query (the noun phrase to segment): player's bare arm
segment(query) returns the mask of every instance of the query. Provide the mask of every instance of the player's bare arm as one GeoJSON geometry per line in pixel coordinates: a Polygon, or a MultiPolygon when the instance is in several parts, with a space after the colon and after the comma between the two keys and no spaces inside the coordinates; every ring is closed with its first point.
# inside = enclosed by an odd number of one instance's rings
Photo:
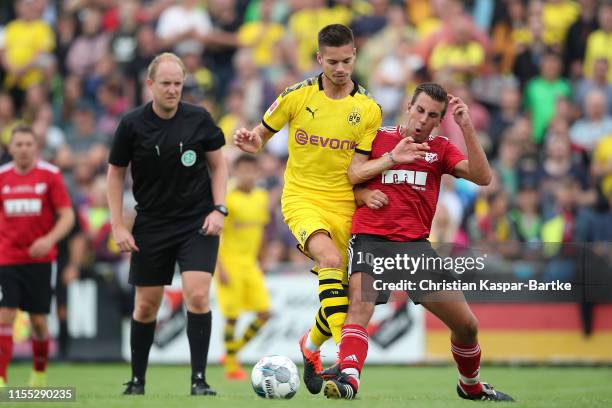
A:
{"type": "Polygon", "coordinates": [[[384,171],[389,170],[397,164],[408,164],[425,157],[425,153],[430,149],[427,143],[415,143],[413,137],[404,137],[395,147],[395,148],[383,156],[370,161],[367,155],[356,152],[353,157],[348,169],[348,174],[349,182],[354,185],[362,183],[376,177],[384,171]]]}
{"type": "Polygon", "coordinates": [[[477,137],[469,112],[467,105],[459,98],[449,94],[449,103],[452,107],[452,112],[454,120],[461,129],[466,143],[468,159],[460,161],[455,167],[453,174],[457,177],[464,178],[473,182],[479,185],[488,185],[492,178],[490,167],[485,153],[477,137]]]}
{"type": "MultiPolygon", "coordinates": [[[[210,168],[211,176],[212,193],[215,206],[221,205],[225,206],[226,188],[228,176],[228,170],[227,165],[221,150],[217,150],[206,152],[206,158],[210,168]]],[[[214,210],[206,216],[202,228],[207,235],[218,235],[223,228],[225,215],[218,211],[214,210]]]]}
{"type": "Polygon", "coordinates": [[[262,124],[260,124],[250,131],[245,128],[240,128],[236,130],[233,137],[234,143],[236,146],[245,152],[254,154],[259,152],[265,144],[274,134],[262,124]]]}
{"type": "Polygon", "coordinates": [[[362,185],[357,185],[354,189],[355,200],[358,207],[365,205],[372,209],[378,209],[388,204],[388,199],[387,195],[378,189],[372,190],[362,185]]]}
{"type": "Polygon", "coordinates": [[[107,198],[109,206],[112,230],[114,239],[121,252],[126,252],[139,251],[132,234],[125,225],[123,218],[123,190],[127,167],[122,167],[109,164],[107,175],[107,198]]]}
{"type": "Polygon", "coordinates": [[[36,259],[47,255],[51,249],[55,246],[55,244],[69,233],[73,226],[75,221],[75,216],[72,207],[64,207],[58,209],[57,212],[58,218],[52,230],[47,234],[35,240],[29,248],[29,255],[36,259]]]}

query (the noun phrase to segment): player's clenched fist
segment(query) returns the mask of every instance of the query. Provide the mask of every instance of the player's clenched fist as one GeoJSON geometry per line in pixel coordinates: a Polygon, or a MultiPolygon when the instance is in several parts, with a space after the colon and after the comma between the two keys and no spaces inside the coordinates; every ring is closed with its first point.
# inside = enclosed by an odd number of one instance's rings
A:
{"type": "Polygon", "coordinates": [[[238,128],[235,132],[233,137],[235,145],[242,150],[248,153],[257,153],[261,149],[262,145],[262,139],[256,132],[250,131],[244,128],[238,128]]]}

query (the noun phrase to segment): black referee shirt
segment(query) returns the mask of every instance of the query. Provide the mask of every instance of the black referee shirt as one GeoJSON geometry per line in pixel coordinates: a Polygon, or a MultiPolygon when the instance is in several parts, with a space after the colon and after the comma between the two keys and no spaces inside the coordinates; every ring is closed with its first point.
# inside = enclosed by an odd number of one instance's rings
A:
{"type": "Polygon", "coordinates": [[[110,152],[109,163],[116,166],[127,167],[130,163],[133,179],[133,192],[137,203],[136,208],[138,213],[148,216],[176,218],[207,214],[214,208],[210,178],[205,153],[221,148],[225,143],[222,131],[214,122],[208,111],[201,107],[182,102],[179,103],[177,112],[173,118],[165,120],[154,114],[151,102],[127,113],[118,125],[110,152]]]}

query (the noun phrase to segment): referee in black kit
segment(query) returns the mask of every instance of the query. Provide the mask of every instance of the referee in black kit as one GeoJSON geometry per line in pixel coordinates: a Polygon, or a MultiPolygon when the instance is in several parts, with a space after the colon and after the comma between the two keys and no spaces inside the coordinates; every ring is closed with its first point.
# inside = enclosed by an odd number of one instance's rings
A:
{"type": "Polygon", "coordinates": [[[186,68],[175,54],[165,53],[157,56],[148,67],[147,85],[153,94],[153,101],[126,114],[118,126],[110,153],[108,176],[108,197],[114,238],[122,252],[132,252],[129,281],[136,289],[130,336],[132,376],[123,394],[144,394],[145,378],[149,352],[153,341],[157,314],[162,298],[164,285],[171,284],[176,262],[180,267],[184,299],[187,307],[187,334],[191,355],[191,395],[216,395],[206,382],[205,373],[211,330],[211,313],[209,309],[209,289],[217,258],[219,236],[227,211],[225,204],[226,185],[228,174],[224,158],[220,149],[226,143],[222,132],[205,109],[180,101],[186,68]],[[122,215],[124,182],[127,167],[130,163],[137,214],[132,233],[126,227],[122,215]]]}

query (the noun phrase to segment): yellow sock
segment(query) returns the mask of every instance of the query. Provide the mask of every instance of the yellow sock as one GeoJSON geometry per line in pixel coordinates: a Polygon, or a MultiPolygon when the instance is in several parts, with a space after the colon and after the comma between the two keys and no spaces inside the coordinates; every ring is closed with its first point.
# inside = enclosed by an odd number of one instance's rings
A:
{"type": "Polygon", "coordinates": [[[240,341],[235,339],[235,330],[236,320],[232,319],[227,319],[224,330],[224,343],[226,351],[226,360],[235,359],[236,354],[240,349],[240,341]]]}
{"type": "Polygon", "coordinates": [[[319,283],[318,289],[321,306],[323,313],[327,320],[328,326],[336,344],[340,344],[342,327],[344,323],[348,309],[348,298],[345,289],[342,284],[343,280],[343,273],[341,269],[333,268],[321,268],[318,273],[319,283]]]}
{"type": "Polygon", "coordinates": [[[253,337],[255,337],[261,328],[265,323],[265,321],[256,317],[247,328],[244,333],[242,338],[240,341],[240,348],[247,344],[253,337]]]}
{"type": "Polygon", "coordinates": [[[323,343],[332,336],[330,327],[329,326],[327,320],[322,311],[320,307],[315,318],[315,323],[310,331],[309,338],[311,342],[319,348],[320,348],[323,343]]]}

